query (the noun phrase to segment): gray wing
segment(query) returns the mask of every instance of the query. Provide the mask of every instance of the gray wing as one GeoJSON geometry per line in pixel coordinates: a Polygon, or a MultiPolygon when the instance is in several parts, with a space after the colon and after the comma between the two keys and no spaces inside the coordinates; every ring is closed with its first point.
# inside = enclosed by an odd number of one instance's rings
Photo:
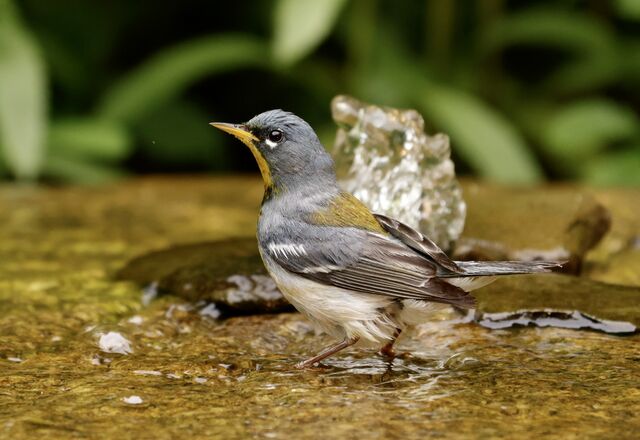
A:
{"type": "Polygon", "coordinates": [[[354,228],[341,228],[323,227],[316,230],[317,234],[309,234],[297,243],[266,243],[262,246],[271,259],[287,270],[317,282],[358,292],[390,296],[395,298],[423,300],[444,303],[467,308],[474,306],[474,299],[467,292],[436,277],[439,268],[438,264],[395,238],[354,228]]]}
{"type": "Polygon", "coordinates": [[[445,273],[449,276],[452,272],[456,274],[461,274],[465,271],[460,267],[443,252],[432,240],[405,224],[395,219],[379,214],[373,214],[374,216],[385,230],[394,237],[402,242],[417,252],[423,255],[434,262],[438,268],[438,274],[445,273]]]}
{"type": "Polygon", "coordinates": [[[468,261],[456,262],[452,260],[431,240],[417,231],[395,219],[379,214],[373,214],[380,224],[388,233],[427,258],[434,262],[437,268],[437,276],[445,278],[488,276],[549,272],[554,268],[560,267],[566,262],[560,261],[468,261]]]}

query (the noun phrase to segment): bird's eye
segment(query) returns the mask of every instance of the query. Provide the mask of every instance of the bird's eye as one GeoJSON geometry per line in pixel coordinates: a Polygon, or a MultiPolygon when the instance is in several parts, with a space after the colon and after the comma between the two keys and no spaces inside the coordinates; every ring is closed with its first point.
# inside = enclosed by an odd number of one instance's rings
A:
{"type": "Polygon", "coordinates": [[[273,130],[269,133],[268,138],[268,140],[274,143],[279,143],[283,138],[283,133],[281,130],[277,129],[278,130],[273,130]]]}

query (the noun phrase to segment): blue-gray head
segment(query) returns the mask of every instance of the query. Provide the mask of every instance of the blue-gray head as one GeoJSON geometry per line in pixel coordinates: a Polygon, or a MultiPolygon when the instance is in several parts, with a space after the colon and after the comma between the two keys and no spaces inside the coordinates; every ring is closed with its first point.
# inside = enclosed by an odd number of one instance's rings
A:
{"type": "Polygon", "coordinates": [[[269,192],[287,189],[293,189],[297,186],[302,186],[310,182],[316,182],[320,184],[335,184],[335,176],[333,162],[320,142],[315,132],[307,122],[292,113],[279,110],[272,110],[259,114],[244,124],[214,123],[210,124],[233,135],[250,148],[259,166],[266,188],[269,192]]]}

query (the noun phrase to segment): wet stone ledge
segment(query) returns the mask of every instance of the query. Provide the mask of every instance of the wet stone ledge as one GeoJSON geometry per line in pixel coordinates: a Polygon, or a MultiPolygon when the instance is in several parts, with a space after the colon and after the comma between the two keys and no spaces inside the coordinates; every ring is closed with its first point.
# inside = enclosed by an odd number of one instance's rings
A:
{"type": "MultiPolygon", "coordinates": [[[[506,277],[477,292],[479,305],[474,316],[478,323],[493,328],[527,325],[590,329],[618,334],[636,332],[640,321],[640,311],[629,307],[630,302],[640,301],[640,288],[597,282],[597,278],[623,267],[628,270],[617,254],[599,266],[593,263],[588,269],[592,279],[579,276],[589,250],[598,245],[609,230],[611,220],[609,211],[588,191],[565,187],[538,189],[516,189],[466,182],[465,186],[470,212],[466,231],[456,248],[455,257],[460,259],[529,260],[568,260],[564,270],[572,275],[506,277]]],[[[129,262],[117,275],[118,279],[130,280],[161,294],[169,293],[209,308],[209,312],[220,318],[242,314],[283,312],[292,310],[265,272],[258,254],[255,239],[247,238],[178,246],[143,255],[129,262]]]]}
{"type": "MultiPolygon", "coordinates": [[[[292,365],[333,341],[315,333],[307,321],[297,313],[279,313],[275,302],[269,314],[260,314],[249,292],[258,291],[273,303],[275,294],[252,249],[262,185],[258,178],[240,177],[215,178],[148,178],[102,188],[52,188],[0,186],[0,425],[0,436],[19,440],[39,437],[62,438],[190,437],[195,438],[287,438],[293,431],[301,438],[317,438],[319,431],[329,437],[348,438],[366,433],[372,438],[500,438],[561,436],[565,438],[605,437],[626,438],[640,429],[637,413],[640,407],[638,334],[526,326],[526,319],[556,320],[555,310],[584,310],[576,319],[637,323],[637,259],[624,257],[638,251],[638,190],[574,191],[590,194],[610,213],[611,228],[596,244],[592,234],[575,249],[585,249],[579,269],[580,278],[562,273],[533,279],[507,278],[479,292],[478,323],[449,309],[433,315],[433,319],[403,336],[398,349],[406,354],[389,363],[370,350],[356,347],[310,371],[293,371],[292,365]],[[237,305],[237,310],[209,306],[222,302],[215,292],[237,305]],[[500,319],[528,309],[533,314],[521,316],[508,326],[500,319]]],[[[535,221],[518,228],[505,224],[518,217],[507,212],[511,204],[505,200],[495,204],[491,226],[501,228],[498,250],[508,253],[523,249],[553,249],[567,242],[533,241],[535,221]]],[[[469,207],[469,239],[491,241],[495,230],[483,231],[474,219],[485,203],[474,199],[472,185],[485,192],[481,184],[466,181],[463,186],[469,207]]],[[[498,188],[500,195],[518,194],[518,190],[498,188]]],[[[566,215],[557,225],[573,225],[566,215]]]]}

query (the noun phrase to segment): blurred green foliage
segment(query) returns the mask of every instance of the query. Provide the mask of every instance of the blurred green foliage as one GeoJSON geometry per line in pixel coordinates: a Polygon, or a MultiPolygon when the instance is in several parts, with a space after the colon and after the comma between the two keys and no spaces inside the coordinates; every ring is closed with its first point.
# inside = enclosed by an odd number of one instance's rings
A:
{"type": "Polygon", "coordinates": [[[244,120],[266,109],[278,107],[296,112],[314,125],[324,142],[330,145],[333,131],[328,105],[333,95],[344,92],[377,104],[416,108],[424,114],[429,131],[443,131],[451,135],[458,168],[495,181],[526,184],[548,179],[573,179],[601,185],[640,184],[640,1],[479,1],[283,0],[227,3],[196,1],[153,3],[114,0],[109,2],[0,0],[0,176],[25,180],[40,178],[66,182],[100,183],[132,172],[230,170],[254,169],[249,155],[208,127],[209,120],[244,120]]]}

